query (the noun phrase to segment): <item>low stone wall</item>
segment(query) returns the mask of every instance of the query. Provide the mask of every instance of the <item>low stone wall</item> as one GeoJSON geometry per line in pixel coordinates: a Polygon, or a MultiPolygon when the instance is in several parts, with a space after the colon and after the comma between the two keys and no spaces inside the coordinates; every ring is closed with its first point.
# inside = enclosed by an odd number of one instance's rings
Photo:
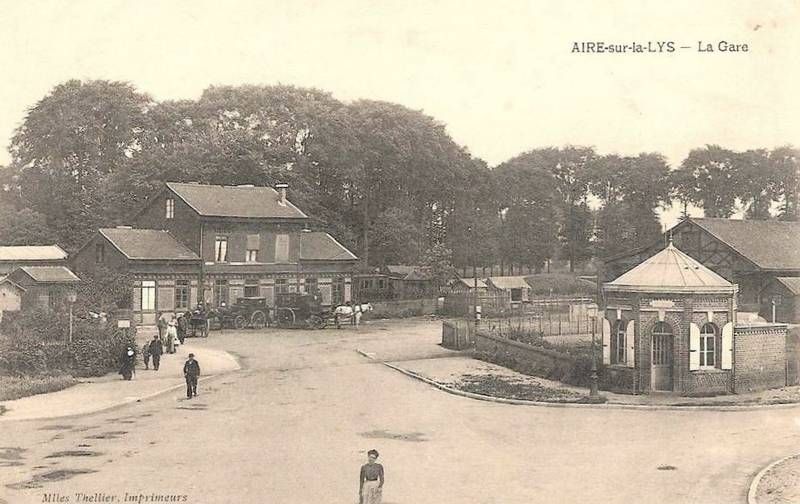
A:
{"type": "Polygon", "coordinates": [[[373,318],[398,318],[425,315],[429,315],[437,313],[439,303],[437,298],[424,298],[422,299],[372,302],[373,311],[369,316],[373,318]]]}
{"type": "Polygon", "coordinates": [[[736,325],[734,332],[734,379],[733,390],[737,393],[751,392],[786,386],[786,352],[787,326],[782,324],[765,324],[749,326],[736,325]]]}
{"type": "MultiPolygon", "coordinates": [[[[528,375],[537,376],[579,386],[589,386],[589,372],[590,362],[559,352],[511,340],[479,330],[474,336],[475,356],[528,375]]],[[[598,369],[598,374],[602,375],[602,369],[598,369]]]]}
{"type": "Polygon", "coordinates": [[[616,393],[631,394],[635,393],[634,383],[635,369],[622,366],[605,366],[602,373],[600,374],[599,387],[601,389],[616,393]]]}
{"type": "Polygon", "coordinates": [[[729,371],[714,369],[716,370],[706,370],[690,371],[685,383],[685,389],[682,395],[691,396],[707,396],[732,393],[731,373],[729,371]]]}

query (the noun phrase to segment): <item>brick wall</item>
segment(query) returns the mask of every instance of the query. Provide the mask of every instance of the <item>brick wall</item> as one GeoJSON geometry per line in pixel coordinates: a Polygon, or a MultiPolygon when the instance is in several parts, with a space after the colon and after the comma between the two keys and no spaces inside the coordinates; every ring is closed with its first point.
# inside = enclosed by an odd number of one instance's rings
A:
{"type": "Polygon", "coordinates": [[[736,326],[734,332],[734,392],[743,393],[781,387],[786,384],[786,339],[787,329],[785,325],[777,324],[767,324],[754,326],[736,326]]]}

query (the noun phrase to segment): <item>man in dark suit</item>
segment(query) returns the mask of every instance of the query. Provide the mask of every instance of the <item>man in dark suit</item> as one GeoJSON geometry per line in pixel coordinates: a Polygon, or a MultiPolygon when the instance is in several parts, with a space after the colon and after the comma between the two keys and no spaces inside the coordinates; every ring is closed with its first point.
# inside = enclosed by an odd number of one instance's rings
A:
{"type": "Polygon", "coordinates": [[[154,369],[156,371],[158,371],[160,364],[160,358],[163,353],[163,345],[158,335],[154,335],[152,340],[149,344],[149,348],[153,363],[154,369]]]}
{"type": "Polygon", "coordinates": [[[187,386],[187,398],[190,399],[194,396],[197,396],[197,384],[200,373],[200,367],[198,361],[194,360],[194,353],[189,353],[187,361],[185,363],[183,370],[187,386]]]}

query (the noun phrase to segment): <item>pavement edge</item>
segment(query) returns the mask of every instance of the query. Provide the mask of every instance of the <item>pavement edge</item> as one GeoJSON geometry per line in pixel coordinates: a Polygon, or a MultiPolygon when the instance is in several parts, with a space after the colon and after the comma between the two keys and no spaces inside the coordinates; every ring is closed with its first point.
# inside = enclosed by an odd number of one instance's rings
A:
{"type": "Polygon", "coordinates": [[[372,355],[357,348],[356,352],[364,357],[417,380],[421,381],[450,394],[472,399],[505,404],[561,408],[621,409],[634,410],[648,410],[655,411],[659,410],[682,411],[700,410],[711,411],[750,411],[768,409],[784,409],[800,407],[800,403],[787,403],[756,405],[730,406],[717,406],[712,404],[683,406],[671,405],[650,405],[607,403],[596,404],[588,403],[550,402],[500,398],[458,390],[413,372],[385,361],[377,359],[372,355]]]}
{"type": "Polygon", "coordinates": [[[747,504],[758,504],[757,493],[759,484],[766,474],[774,468],[787,461],[794,458],[800,457],[800,453],[792,455],[786,456],[772,462],[760,470],[753,479],[750,484],[747,496],[747,504]]]}

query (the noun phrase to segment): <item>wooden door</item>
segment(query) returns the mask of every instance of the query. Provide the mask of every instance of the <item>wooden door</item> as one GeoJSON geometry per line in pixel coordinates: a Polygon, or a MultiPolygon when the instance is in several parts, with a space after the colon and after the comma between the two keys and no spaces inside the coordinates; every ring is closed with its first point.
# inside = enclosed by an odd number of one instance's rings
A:
{"type": "Polygon", "coordinates": [[[672,374],[673,366],[673,337],[670,333],[654,331],[652,338],[652,357],[651,388],[655,391],[673,391],[673,378],[672,374]]]}

